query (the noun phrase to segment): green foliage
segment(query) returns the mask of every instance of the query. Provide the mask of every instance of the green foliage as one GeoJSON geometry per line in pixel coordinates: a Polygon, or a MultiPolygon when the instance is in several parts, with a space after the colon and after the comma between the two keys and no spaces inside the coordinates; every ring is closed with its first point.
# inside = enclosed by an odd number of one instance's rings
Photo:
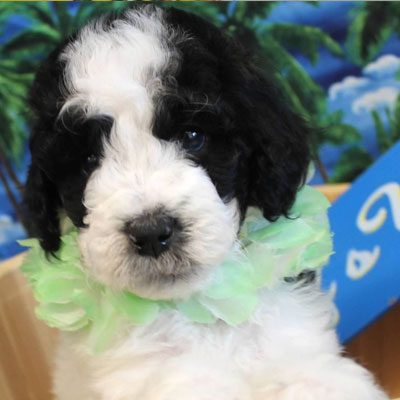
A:
{"type": "Polygon", "coordinates": [[[348,35],[346,43],[346,47],[349,58],[355,63],[359,65],[364,65],[378,55],[384,44],[394,32],[400,35],[400,3],[393,1],[375,2],[377,1],[367,1],[356,5],[353,14],[353,20],[349,27],[348,35]]]}
{"type": "MultiPolygon", "coordinates": [[[[395,33],[400,37],[400,2],[360,2],[354,6],[352,13],[352,21],[349,27],[348,34],[346,41],[346,52],[351,61],[359,65],[364,65],[369,62],[377,56],[388,39],[395,33]]],[[[386,108],[385,113],[388,124],[388,128],[384,125],[381,115],[375,110],[371,110],[371,115],[374,121],[375,127],[376,138],[379,150],[381,154],[385,153],[394,143],[400,139],[400,99],[398,97],[394,110],[386,108]]],[[[332,181],[340,181],[351,180],[356,177],[373,162],[373,158],[368,154],[366,150],[358,146],[353,146],[342,154],[335,168],[332,181]]],[[[400,79],[400,70],[396,76],[400,79]]]]}
{"type": "Polygon", "coordinates": [[[390,137],[387,131],[385,130],[384,125],[380,117],[378,112],[376,110],[372,110],[371,114],[374,120],[377,140],[379,149],[382,153],[387,151],[390,147],[391,146],[391,142],[390,137]]]}
{"type": "Polygon", "coordinates": [[[389,107],[385,107],[385,112],[387,119],[388,123],[388,127],[386,128],[379,114],[376,110],[372,110],[371,113],[372,117],[374,120],[376,135],[379,150],[382,155],[393,146],[400,138],[400,96],[396,99],[396,103],[393,111],[391,111],[389,107]]]}
{"type": "Polygon", "coordinates": [[[15,57],[19,57],[22,55],[27,55],[31,58],[43,56],[74,32],[87,21],[108,11],[117,11],[129,6],[129,3],[121,2],[81,2],[75,15],[71,13],[65,2],[16,2],[10,4],[8,14],[12,10],[14,14],[20,14],[32,22],[32,26],[13,37],[8,42],[4,44],[4,54],[15,57]]]}
{"type": "MultiPolygon", "coordinates": [[[[334,182],[352,181],[375,161],[373,158],[366,150],[359,146],[351,146],[348,150],[344,151],[335,167],[333,176],[331,181],[334,182]]],[[[393,111],[388,107],[385,108],[385,114],[387,118],[387,128],[385,125],[380,114],[379,114],[377,110],[372,110],[371,115],[374,121],[375,127],[375,132],[379,151],[382,155],[393,146],[400,138],[400,95],[396,101],[393,111]]]]}
{"type": "Polygon", "coordinates": [[[328,35],[318,28],[309,26],[304,26],[287,23],[273,23],[275,24],[268,25],[266,30],[275,40],[287,48],[301,53],[309,59],[314,64],[318,61],[319,53],[318,51],[320,47],[324,47],[326,49],[333,55],[342,58],[343,54],[341,47],[328,35]]]}
{"type": "Polygon", "coordinates": [[[361,135],[357,129],[353,126],[348,124],[342,123],[336,123],[338,124],[333,124],[326,127],[322,136],[323,138],[323,142],[331,144],[337,146],[341,146],[347,144],[353,144],[358,142],[362,139],[361,135]]]}
{"type": "Polygon", "coordinates": [[[330,180],[332,182],[351,182],[355,179],[366,169],[373,164],[374,160],[372,156],[361,146],[353,146],[343,152],[339,160],[335,166],[333,176],[330,180]]]}
{"type": "Polygon", "coordinates": [[[33,73],[31,72],[29,63],[20,63],[16,60],[6,59],[3,56],[1,46],[0,48],[0,145],[13,159],[14,161],[18,161],[21,156],[26,135],[24,119],[26,116],[26,108],[24,100],[27,93],[27,88],[33,78],[33,73]]]}

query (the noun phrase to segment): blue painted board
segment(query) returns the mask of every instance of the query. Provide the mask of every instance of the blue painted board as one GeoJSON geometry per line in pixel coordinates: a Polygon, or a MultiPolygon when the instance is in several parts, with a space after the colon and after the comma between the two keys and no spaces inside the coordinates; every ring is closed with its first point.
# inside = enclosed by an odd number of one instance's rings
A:
{"type": "Polygon", "coordinates": [[[345,343],[390,307],[397,303],[400,295],[400,143],[398,143],[354,182],[349,190],[334,203],[329,212],[334,239],[334,254],[323,272],[323,286],[335,293],[335,301],[339,312],[338,331],[340,338],[345,343]]]}

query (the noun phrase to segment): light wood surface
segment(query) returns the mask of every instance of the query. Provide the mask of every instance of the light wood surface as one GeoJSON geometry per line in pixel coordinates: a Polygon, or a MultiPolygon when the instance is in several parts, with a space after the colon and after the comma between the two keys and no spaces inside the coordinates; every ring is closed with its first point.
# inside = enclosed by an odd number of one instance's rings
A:
{"type": "Polygon", "coordinates": [[[36,318],[33,310],[35,303],[27,283],[18,268],[22,261],[23,254],[0,264],[0,400],[46,400],[51,399],[50,390],[50,374],[54,347],[56,336],[56,331],[49,328],[36,318]]]}
{"type": "MultiPolygon", "coordinates": [[[[26,281],[20,273],[18,268],[22,260],[22,254],[0,264],[0,400],[50,400],[50,376],[52,368],[52,357],[56,340],[57,332],[36,319],[33,311],[35,304],[26,281]]],[[[364,364],[375,373],[378,380],[391,396],[396,397],[400,396],[400,342],[398,338],[400,330],[400,307],[396,307],[351,342],[347,348],[347,352],[364,364]]],[[[319,188],[333,202],[349,185],[331,185],[319,188]]]]}
{"type": "Polygon", "coordinates": [[[321,191],[328,199],[332,204],[335,200],[336,200],[349,189],[350,185],[351,184],[345,183],[338,183],[340,184],[319,185],[315,185],[314,187],[321,191]]]}
{"type": "Polygon", "coordinates": [[[355,359],[367,368],[373,373],[380,384],[391,396],[400,397],[400,306],[397,305],[350,342],[346,348],[348,355],[355,359]]]}

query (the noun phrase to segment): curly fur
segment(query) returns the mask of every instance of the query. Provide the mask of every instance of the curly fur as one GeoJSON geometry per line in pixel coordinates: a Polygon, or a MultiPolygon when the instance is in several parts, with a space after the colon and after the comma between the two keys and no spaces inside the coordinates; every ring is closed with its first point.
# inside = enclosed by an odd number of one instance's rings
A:
{"type": "MultiPolygon", "coordinates": [[[[56,252],[60,244],[60,213],[65,213],[79,229],[79,243],[85,272],[106,285],[155,299],[187,297],[204,286],[210,273],[233,247],[248,205],[259,207],[270,221],[287,214],[305,177],[310,158],[308,143],[310,130],[305,121],[291,111],[269,77],[255,66],[246,50],[201,18],[172,8],[164,10],[147,4],[92,22],[57,48],[44,62],[37,75],[31,94],[31,104],[35,119],[30,145],[32,158],[24,199],[36,234],[47,254],[56,252]],[[179,230],[167,251],[157,258],[144,257],[133,247],[126,230],[127,224],[154,219],[158,214],[174,219],[179,230]],[[187,131],[200,133],[205,139],[198,149],[186,149],[184,138],[187,131]]],[[[210,325],[192,324],[176,311],[162,312],[155,322],[145,327],[126,326],[110,349],[99,355],[92,355],[83,345],[85,332],[64,334],[57,354],[54,388],[58,400],[130,400],[134,399],[161,400],[245,400],[272,399],[383,400],[387,397],[377,388],[368,372],[342,355],[335,333],[330,325],[331,303],[320,291],[314,279],[287,277],[277,289],[263,289],[258,309],[246,323],[233,328],[221,322],[210,325]]]]}

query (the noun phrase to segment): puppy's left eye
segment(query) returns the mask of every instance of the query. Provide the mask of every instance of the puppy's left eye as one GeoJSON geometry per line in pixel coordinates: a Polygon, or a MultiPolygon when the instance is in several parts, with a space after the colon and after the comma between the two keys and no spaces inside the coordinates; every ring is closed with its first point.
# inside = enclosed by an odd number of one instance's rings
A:
{"type": "Polygon", "coordinates": [[[88,164],[92,164],[97,163],[98,159],[98,157],[96,155],[92,154],[91,155],[87,157],[86,161],[88,164]]]}
{"type": "Polygon", "coordinates": [[[197,130],[188,130],[184,132],[184,133],[182,141],[182,147],[186,150],[191,152],[195,152],[200,151],[203,147],[205,143],[206,139],[206,136],[201,132],[197,130]]]}
{"type": "Polygon", "coordinates": [[[97,167],[99,161],[99,157],[97,155],[93,154],[92,154],[88,156],[87,157],[84,162],[84,169],[86,172],[90,172],[95,168],[97,167]]]}

